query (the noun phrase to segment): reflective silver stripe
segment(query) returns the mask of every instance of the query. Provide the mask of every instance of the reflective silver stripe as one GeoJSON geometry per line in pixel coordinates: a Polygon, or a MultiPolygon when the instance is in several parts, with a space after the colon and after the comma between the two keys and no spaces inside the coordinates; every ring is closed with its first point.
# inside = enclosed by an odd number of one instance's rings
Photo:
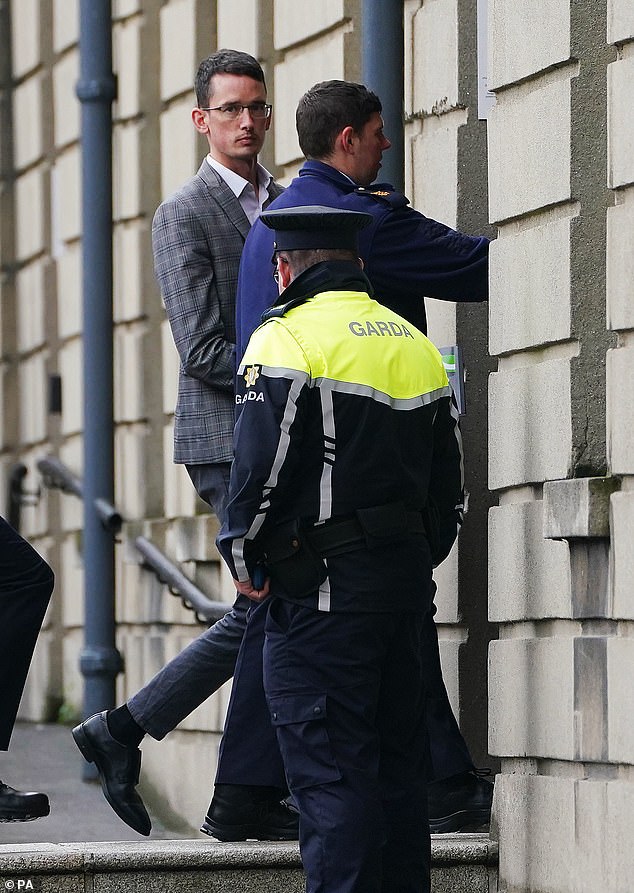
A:
{"type": "Polygon", "coordinates": [[[286,405],[280,427],[280,437],[276,454],[272,466],[271,473],[264,487],[269,491],[274,489],[277,484],[280,471],[286,458],[290,442],[290,429],[295,419],[297,408],[297,400],[302,389],[305,383],[305,375],[301,379],[295,378],[291,383],[286,405]]]}
{"type": "Polygon", "coordinates": [[[301,377],[306,381],[309,377],[308,373],[293,367],[275,367],[258,363],[249,363],[241,365],[238,376],[243,373],[247,366],[250,367],[254,365],[259,366],[261,370],[261,374],[269,378],[285,378],[296,379],[301,377]]]}
{"type": "Polygon", "coordinates": [[[395,398],[386,393],[362,384],[341,381],[340,380],[323,378],[313,379],[310,383],[310,387],[317,387],[324,390],[358,396],[367,397],[396,410],[404,410],[408,411],[425,405],[429,405],[444,397],[450,396],[452,392],[449,384],[424,394],[409,398],[395,398]]]}
{"type": "Polygon", "coordinates": [[[233,540],[232,547],[232,555],[234,566],[236,570],[236,579],[240,581],[246,581],[249,575],[245,564],[243,555],[244,551],[244,538],[233,540]]]}
{"type": "MultiPolygon", "coordinates": [[[[450,413],[455,422],[454,430],[457,442],[460,460],[461,491],[464,493],[464,457],[461,433],[459,426],[459,410],[452,399],[450,402],[450,413]]],[[[456,538],[460,531],[462,521],[464,506],[460,505],[455,507],[459,511],[456,533],[456,538]]]]}
{"type": "Polygon", "coordinates": [[[291,383],[283,416],[280,426],[280,437],[269,477],[264,486],[259,509],[252,523],[244,537],[235,539],[232,545],[232,556],[239,580],[244,580],[249,576],[244,559],[244,547],[245,541],[255,539],[265,520],[267,511],[270,507],[269,493],[276,486],[280,471],[286,458],[290,442],[290,428],[295,418],[297,410],[297,400],[306,380],[306,376],[296,374],[291,383]]]}
{"type": "Polygon", "coordinates": [[[455,420],[454,431],[457,442],[460,459],[461,490],[464,491],[464,460],[463,445],[460,428],[458,423],[459,421],[459,410],[452,399],[450,402],[450,411],[451,417],[455,420]]]}
{"type": "MultiPolygon", "coordinates": [[[[320,396],[322,412],[322,423],[325,442],[325,458],[331,455],[334,462],[335,455],[334,451],[330,444],[335,444],[335,430],[332,391],[327,389],[320,389],[320,396]]],[[[320,484],[320,500],[318,521],[323,521],[329,519],[332,513],[332,463],[324,461],[322,469],[320,484]]]]}
{"type": "Polygon", "coordinates": [[[368,397],[396,409],[409,410],[423,405],[427,405],[443,397],[451,396],[452,390],[449,384],[420,395],[410,398],[395,398],[384,392],[367,385],[322,377],[311,379],[307,373],[290,367],[276,367],[261,365],[262,373],[271,378],[291,378],[296,379],[302,376],[305,381],[310,381],[310,387],[326,388],[335,392],[368,397]]]}
{"type": "Polygon", "coordinates": [[[452,390],[449,384],[420,395],[410,398],[395,398],[384,392],[367,385],[322,377],[311,379],[308,374],[295,368],[285,367],[276,367],[261,365],[262,373],[271,378],[295,378],[303,377],[305,381],[310,382],[310,387],[328,388],[333,391],[352,395],[368,397],[396,409],[409,410],[423,405],[427,405],[443,397],[451,396],[452,390]]]}
{"type": "MultiPolygon", "coordinates": [[[[318,595],[318,599],[317,610],[327,612],[331,611],[331,603],[330,582],[329,577],[326,577],[325,581],[321,584],[318,595]]],[[[327,568],[327,562],[324,558],[324,562],[327,568]]]]}

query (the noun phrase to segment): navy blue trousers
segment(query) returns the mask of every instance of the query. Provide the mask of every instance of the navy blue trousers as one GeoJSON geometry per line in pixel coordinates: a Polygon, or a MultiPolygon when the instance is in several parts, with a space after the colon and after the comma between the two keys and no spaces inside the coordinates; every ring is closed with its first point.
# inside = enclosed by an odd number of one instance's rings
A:
{"type": "MultiPolygon", "coordinates": [[[[160,740],[233,675],[237,683],[233,687],[220,752],[216,781],[220,783],[284,788],[286,784],[284,769],[265,701],[262,678],[262,652],[267,604],[256,607],[244,596],[238,596],[233,606],[222,619],[206,630],[164,667],[138,692],[128,700],[127,705],[135,721],[156,740],[160,740]],[[253,728],[259,728],[259,741],[252,741],[247,732],[253,728]]],[[[431,615],[426,615],[423,633],[422,656],[428,688],[428,715],[429,763],[426,770],[428,780],[439,780],[474,768],[471,757],[454,717],[442,677],[435,624],[431,615]]],[[[195,487],[222,522],[229,484],[230,463],[185,466],[195,487]]]]}
{"type": "MultiPolygon", "coordinates": [[[[251,610],[234,671],[234,681],[222,740],[220,746],[216,783],[285,787],[284,768],[270,721],[264,695],[262,675],[262,653],[265,621],[268,609],[266,601],[251,610]],[[259,728],[258,741],[251,740],[247,730],[259,728]]],[[[427,691],[427,741],[425,774],[428,781],[437,781],[473,769],[473,762],[452,711],[442,676],[436,627],[431,613],[426,613],[423,622],[421,648],[424,681],[427,691]]]]}
{"type": "Polygon", "coordinates": [[[272,598],[268,611],[264,652],[264,685],[270,714],[284,760],[289,787],[300,812],[300,846],[308,893],[424,893],[429,890],[430,842],[426,808],[426,786],[423,767],[425,740],[423,667],[421,658],[422,614],[325,613],[272,598]]]}
{"type": "Polygon", "coordinates": [[[0,751],[7,750],[36,642],[54,586],[54,576],[49,564],[0,516],[0,751]]]}

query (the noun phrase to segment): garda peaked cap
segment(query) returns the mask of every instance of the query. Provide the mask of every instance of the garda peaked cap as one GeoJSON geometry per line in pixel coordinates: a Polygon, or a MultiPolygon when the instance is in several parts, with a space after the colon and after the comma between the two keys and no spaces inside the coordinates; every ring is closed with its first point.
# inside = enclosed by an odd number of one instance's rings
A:
{"type": "Polygon", "coordinates": [[[372,216],[367,213],[314,205],[270,210],[262,212],[260,219],[266,226],[274,230],[275,242],[275,251],[288,250],[321,249],[346,249],[358,253],[358,231],[368,225],[372,220],[372,216]]]}

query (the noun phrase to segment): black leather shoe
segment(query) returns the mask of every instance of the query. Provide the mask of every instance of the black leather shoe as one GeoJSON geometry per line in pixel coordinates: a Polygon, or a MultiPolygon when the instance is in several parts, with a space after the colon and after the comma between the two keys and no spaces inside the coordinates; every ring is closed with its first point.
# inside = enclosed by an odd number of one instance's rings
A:
{"type": "Polygon", "coordinates": [[[486,777],[490,774],[490,770],[474,770],[428,784],[428,809],[430,833],[445,833],[472,830],[487,830],[490,819],[493,795],[493,782],[486,777]]]}
{"type": "Polygon", "coordinates": [[[48,797],[44,793],[18,791],[0,781],[0,822],[25,822],[49,815],[50,809],[48,797]]]}
{"type": "Polygon", "coordinates": [[[90,717],[72,730],[73,737],[85,759],[95,764],[98,771],[104,796],[117,815],[127,824],[142,835],[149,835],[151,828],[151,821],[141,798],[134,789],[139,780],[141,753],[139,749],[121,744],[111,734],[107,725],[106,710],[90,717]]]}
{"type": "Polygon", "coordinates": [[[259,840],[297,840],[299,835],[299,817],[297,811],[285,801],[264,799],[257,793],[258,789],[248,786],[228,785],[217,785],[205,820],[200,830],[212,837],[224,842],[252,839],[259,840]]]}

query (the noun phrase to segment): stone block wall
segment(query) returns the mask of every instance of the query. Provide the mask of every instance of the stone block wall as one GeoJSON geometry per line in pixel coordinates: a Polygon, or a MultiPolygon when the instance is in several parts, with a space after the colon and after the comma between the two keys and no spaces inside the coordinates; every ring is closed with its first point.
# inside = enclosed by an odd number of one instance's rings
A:
{"type": "MultiPolygon", "coordinates": [[[[232,601],[232,589],[213,546],[213,525],[182,467],[171,462],[178,359],[154,278],[150,234],[152,216],[159,202],[195,172],[207,148],[191,127],[192,81],[198,61],[219,46],[235,46],[255,54],[264,65],[275,118],[261,160],[284,183],[294,175],[302,160],[293,122],[299,96],[316,81],[334,78],[361,80],[360,0],[332,0],[307,7],[288,0],[113,0],[113,67],[118,81],[113,110],[113,170],[115,503],[128,523],[116,552],[118,644],[126,664],[117,686],[118,700],[134,692],[202,628],[139,563],[131,543],[139,526],[213,596],[232,601]]],[[[27,482],[37,485],[37,459],[51,452],[81,478],[83,469],[82,298],[82,226],[80,104],[75,94],[79,71],[79,0],[13,0],[2,5],[0,35],[12,51],[0,61],[2,160],[0,251],[4,274],[1,280],[0,429],[0,496],[6,505],[6,470],[17,459],[28,464],[27,482]],[[60,376],[63,401],[58,412],[48,411],[48,376],[60,376]]],[[[444,222],[478,234],[486,229],[486,129],[475,113],[475,10],[470,0],[404,0],[406,190],[416,208],[444,222]]],[[[432,336],[439,346],[461,341],[468,355],[470,412],[465,422],[468,482],[473,508],[459,547],[436,573],[441,654],[450,697],[479,763],[486,763],[486,560],[486,307],[427,302],[432,336]]],[[[77,665],[83,639],[82,504],[77,498],[44,488],[39,504],[22,509],[23,532],[48,556],[57,573],[57,587],[23,705],[24,718],[52,717],[63,702],[66,714],[81,710],[83,682],[77,665]]],[[[143,769],[149,790],[161,791],[168,773],[175,781],[168,792],[172,807],[195,826],[206,807],[227,697],[225,690],[194,713],[162,744],[148,743],[143,769]],[[201,786],[196,764],[208,767],[209,787],[201,786]],[[187,750],[187,768],[178,756],[187,750]]]]}
{"type": "MultiPolygon", "coordinates": [[[[0,13],[0,28],[4,49],[0,63],[0,169],[4,173],[0,196],[0,300],[1,304],[0,359],[1,396],[0,415],[0,495],[3,516],[9,514],[8,475],[17,462],[23,463],[29,472],[24,481],[25,489],[32,492],[38,487],[33,471],[33,461],[48,440],[48,377],[54,345],[49,338],[56,314],[49,301],[53,280],[48,248],[52,238],[51,177],[48,151],[53,132],[51,69],[41,65],[43,48],[39,38],[43,29],[51,30],[50,10],[41,8],[39,3],[27,2],[23,6],[24,18],[15,23],[5,5],[0,13]],[[11,173],[11,189],[4,181],[11,173]]],[[[23,698],[22,712],[37,718],[57,710],[61,672],[61,644],[54,632],[60,616],[59,603],[50,604],[31,674],[33,683],[23,698]]],[[[49,526],[46,508],[41,504],[22,507],[22,528],[45,558],[55,565],[60,548],[49,526]]]]}
{"type": "MultiPolygon", "coordinates": [[[[215,47],[215,19],[208,3],[112,2],[113,10],[113,62],[118,90],[113,107],[113,167],[115,504],[127,521],[157,518],[158,543],[202,587],[231,602],[232,588],[220,580],[218,556],[214,549],[215,523],[198,499],[184,470],[172,464],[172,423],[178,362],[171,340],[165,338],[164,312],[154,276],[150,240],[151,218],[161,199],[195,171],[203,151],[189,120],[196,62],[215,47]]],[[[79,3],[75,0],[46,0],[35,3],[2,3],[0,30],[3,46],[12,48],[0,61],[2,206],[0,240],[2,305],[0,355],[0,496],[3,514],[7,515],[7,473],[15,461],[27,464],[27,489],[38,485],[37,461],[47,454],[57,455],[80,479],[83,472],[80,109],[75,90],[79,74],[79,3]],[[62,378],[61,411],[52,413],[48,404],[49,375],[62,378]]],[[[22,507],[21,529],[56,569],[56,589],[31,670],[20,714],[23,719],[54,719],[63,704],[65,717],[81,711],[83,684],[78,662],[83,643],[84,612],[82,550],[83,508],[76,497],[43,488],[39,504],[22,507]]],[[[120,543],[116,548],[118,642],[126,667],[118,682],[119,699],[141,686],[171,656],[204,628],[120,543]]],[[[175,733],[176,740],[198,742],[200,763],[213,756],[227,702],[226,691],[187,720],[186,730],[175,733]]],[[[195,826],[206,797],[192,768],[179,791],[182,810],[195,826]],[[201,796],[194,816],[183,806],[201,796]]],[[[148,757],[148,783],[159,791],[166,764],[148,757]]]]}
{"type": "Polygon", "coordinates": [[[500,503],[489,514],[489,614],[501,632],[489,651],[489,747],[503,763],[494,794],[495,833],[500,841],[500,890],[507,893],[629,890],[632,750],[631,698],[621,676],[631,655],[632,578],[626,571],[625,541],[632,528],[628,495],[631,485],[632,366],[628,364],[631,328],[631,228],[627,224],[632,174],[632,124],[625,110],[632,83],[630,60],[634,20],[629,3],[582,2],[514,3],[491,0],[489,8],[489,87],[496,92],[496,105],[489,119],[489,213],[499,232],[491,255],[490,348],[498,363],[489,381],[489,483],[500,503]]]}
{"type": "MultiPolygon", "coordinates": [[[[477,21],[475,4],[458,0],[408,0],[404,5],[405,63],[405,191],[414,207],[426,215],[471,234],[489,235],[487,207],[486,122],[478,119],[477,96],[477,21]]],[[[495,629],[488,623],[485,608],[487,596],[487,510],[492,500],[487,488],[486,381],[488,366],[486,304],[462,304],[426,299],[429,336],[438,347],[459,344],[466,369],[466,414],[461,421],[465,459],[465,482],[469,497],[469,507],[459,540],[448,559],[435,572],[438,633],[444,677],[456,715],[476,765],[491,766],[486,739],[487,715],[486,649],[495,629]]]]}
{"type": "MultiPolygon", "coordinates": [[[[420,211],[467,232],[493,235],[490,305],[460,305],[427,300],[431,337],[438,345],[461,344],[467,370],[467,412],[463,423],[470,508],[458,547],[436,574],[440,647],[449,694],[477,763],[488,763],[487,749],[503,763],[496,787],[496,826],[500,841],[502,890],[515,891],[622,890],[631,867],[623,836],[631,821],[631,699],[627,670],[631,662],[634,499],[633,471],[634,273],[634,134],[630,111],[634,64],[634,18],[629,0],[489,0],[489,85],[497,99],[488,121],[477,119],[477,0],[404,0],[405,192],[420,211]],[[599,538],[563,527],[544,532],[546,517],[594,516],[593,481],[607,476],[619,483],[601,502],[610,526],[599,538]],[[487,681],[487,646],[496,625],[500,638],[490,646],[487,681]]],[[[214,527],[182,467],[172,464],[172,422],[178,362],[154,278],[149,230],[156,205],[196,170],[206,149],[190,124],[196,62],[218,46],[240,46],[263,61],[275,117],[261,161],[285,183],[302,163],[293,123],[298,96],[319,79],[361,79],[361,0],[332,0],[307,6],[288,0],[113,0],[113,54],[118,86],[114,115],[114,291],[116,503],[130,523],[117,553],[119,644],[127,666],[118,683],[118,698],[130,695],[202,628],[140,564],[129,542],[141,528],[200,584],[230,602],[233,593],[213,547],[214,527]]],[[[1,124],[0,277],[0,498],[6,506],[6,470],[18,459],[30,468],[26,483],[35,485],[37,458],[52,451],[78,475],[83,473],[80,118],[75,89],[79,69],[78,0],[14,0],[1,6],[0,36],[10,35],[11,55],[0,57],[1,124]],[[62,412],[48,411],[48,377],[62,376],[62,412]]],[[[57,588],[23,706],[23,716],[38,719],[62,701],[79,708],[83,687],[78,665],[83,623],[82,508],[76,498],[45,490],[39,504],[23,508],[23,530],[57,569],[57,588]]],[[[145,746],[144,770],[146,789],[167,793],[171,808],[196,827],[207,806],[228,693],[225,689],[189,717],[165,742],[145,746]]]]}
{"type": "Polygon", "coordinates": [[[634,639],[634,571],[631,544],[634,521],[634,448],[631,434],[634,415],[632,388],[634,381],[634,289],[632,276],[634,185],[634,128],[629,112],[629,97],[634,86],[634,10],[626,0],[613,0],[608,5],[607,42],[615,51],[607,70],[608,112],[608,150],[607,183],[613,203],[607,211],[607,258],[606,283],[607,327],[614,333],[615,343],[607,355],[606,395],[607,415],[607,453],[609,472],[621,480],[620,492],[613,493],[610,500],[611,566],[611,583],[609,595],[618,632],[607,640],[605,669],[608,685],[606,712],[607,751],[615,767],[615,784],[608,785],[607,826],[614,830],[605,859],[613,889],[626,889],[631,882],[633,868],[631,852],[625,844],[632,821],[632,770],[634,759],[631,692],[626,680],[631,665],[634,639]]]}

